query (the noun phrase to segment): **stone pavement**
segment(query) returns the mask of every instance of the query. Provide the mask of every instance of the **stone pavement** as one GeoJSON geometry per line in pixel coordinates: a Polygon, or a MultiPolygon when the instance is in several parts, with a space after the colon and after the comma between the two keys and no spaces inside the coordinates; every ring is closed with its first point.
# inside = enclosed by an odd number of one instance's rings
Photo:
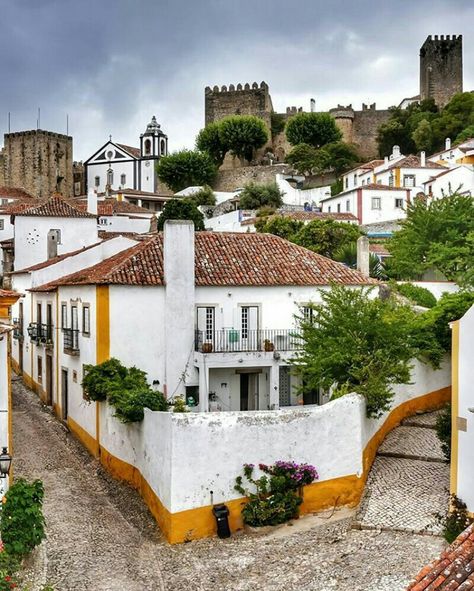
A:
{"type": "Polygon", "coordinates": [[[16,380],[13,385],[14,401],[14,469],[17,477],[41,478],[45,485],[45,513],[48,537],[36,551],[27,573],[33,591],[37,591],[47,581],[58,591],[299,591],[403,591],[409,581],[427,562],[438,556],[444,545],[441,538],[401,532],[370,530],[352,531],[350,518],[343,518],[316,528],[286,526],[287,535],[253,537],[245,534],[233,535],[229,540],[207,539],[176,546],[167,545],[139,496],[132,489],[111,479],[39,401],[37,397],[16,380]]]}
{"type": "Polygon", "coordinates": [[[434,429],[437,412],[414,416],[406,420],[389,434],[380,447],[368,479],[364,497],[356,517],[356,523],[365,528],[380,528],[421,533],[440,534],[441,529],[435,518],[437,513],[445,513],[449,503],[449,467],[444,461],[439,440],[434,429]]]}

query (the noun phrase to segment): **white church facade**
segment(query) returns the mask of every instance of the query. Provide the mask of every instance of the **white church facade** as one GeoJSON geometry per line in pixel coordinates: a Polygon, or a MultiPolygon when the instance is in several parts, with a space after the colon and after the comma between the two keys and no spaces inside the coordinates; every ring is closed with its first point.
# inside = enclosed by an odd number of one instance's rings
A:
{"type": "Polygon", "coordinates": [[[168,154],[168,138],[157,122],[156,117],[153,116],[144,133],[140,135],[140,147],[136,148],[115,142],[110,138],[108,142],[99,149],[84,163],[87,189],[93,188],[98,193],[114,190],[127,189],[156,193],[158,188],[158,182],[155,170],[156,163],[161,157],[168,154]]]}

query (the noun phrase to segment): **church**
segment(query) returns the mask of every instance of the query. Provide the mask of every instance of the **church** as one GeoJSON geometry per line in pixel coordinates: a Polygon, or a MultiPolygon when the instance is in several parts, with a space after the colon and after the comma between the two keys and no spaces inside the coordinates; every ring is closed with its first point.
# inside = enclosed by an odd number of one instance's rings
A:
{"type": "Polygon", "coordinates": [[[158,181],[155,169],[156,162],[168,153],[168,139],[157,122],[156,117],[153,116],[144,133],[140,135],[140,147],[136,148],[115,142],[111,139],[93,154],[84,164],[87,189],[93,188],[98,193],[114,190],[125,189],[154,193],[158,192],[158,181]]]}

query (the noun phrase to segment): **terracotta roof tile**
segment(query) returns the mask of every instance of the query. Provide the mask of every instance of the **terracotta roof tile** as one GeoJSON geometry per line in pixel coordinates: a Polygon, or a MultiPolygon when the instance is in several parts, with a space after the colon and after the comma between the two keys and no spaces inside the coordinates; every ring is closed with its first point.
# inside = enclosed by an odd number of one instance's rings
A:
{"type": "MultiPolygon", "coordinates": [[[[337,221],[357,221],[357,217],[348,212],[339,213],[303,211],[298,211],[294,212],[281,212],[271,216],[269,218],[282,217],[302,221],[307,221],[331,219],[337,221]]],[[[255,223],[258,218],[254,217],[253,218],[249,218],[241,222],[241,225],[251,225],[255,223]]]]}
{"type": "Polygon", "coordinates": [[[379,159],[375,159],[368,162],[364,163],[363,163],[344,173],[344,177],[345,176],[349,174],[358,170],[372,170],[384,163],[384,160],[379,159]]]}
{"type": "Polygon", "coordinates": [[[17,199],[33,199],[32,195],[27,192],[21,187],[16,187],[0,186],[0,197],[4,198],[17,199]]]}
{"type": "Polygon", "coordinates": [[[0,215],[16,215],[19,213],[36,206],[39,206],[45,203],[44,200],[31,198],[27,200],[25,199],[18,199],[12,202],[5,205],[0,206],[0,215]]]}
{"type": "MultiPolygon", "coordinates": [[[[98,215],[103,216],[107,216],[125,213],[141,213],[151,215],[153,212],[143,207],[124,201],[119,201],[114,198],[108,198],[102,201],[98,201],[98,215]]],[[[76,201],[73,206],[83,211],[87,211],[87,201],[76,201]]]]}
{"type": "Polygon", "coordinates": [[[136,158],[140,158],[141,156],[141,152],[139,148],[133,147],[123,144],[117,143],[116,145],[124,150],[134,157],[136,158]]]}
{"type": "Polygon", "coordinates": [[[467,591],[474,588],[474,524],[472,524],[443,552],[439,558],[423,568],[412,583],[407,587],[406,591],[450,591],[452,590],[467,591]]]}
{"type": "MultiPolygon", "coordinates": [[[[197,232],[195,236],[195,264],[196,286],[262,286],[285,285],[328,285],[332,283],[350,285],[376,284],[377,281],[366,277],[359,272],[271,234],[243,233],[197,232]]],[[[32,291],[50,291],[61,285],[116,284],[131,285],[164,285],[163,256],[163,237],[161,233],[94,266],[35,289],[32,291]]]]}
{"type": "Polygon", "coordinates": [[[17,274],[26,273],[42,269],[62,261],[66,259],[91,249],[99,245],[101,241],[95,243],[88,246],[83,247],[79,249],[62,254],[50,259],[41,262],[26,268],[16,270],[11,273],[13,275],[17,274]]]}
{"type": "Polygon", "coordinates": [[[421,158],[416,155],[410,155],[388,166],[387,170],[399,168],[425,168],[442,169],[446,169],[446,167],[426,159],[424,167],[421,164],[421,158]]]}
{"type": "Polygon", "coordinates": [[[98,217],[85,211],[81,211],[72,201],[68,201],[58,194],[54,194],[49,200],[39,205],[24,209],[16,213],[17,216],[29,216],[52,217],[63,217],[86,218],[94,218],[98,217]]]}

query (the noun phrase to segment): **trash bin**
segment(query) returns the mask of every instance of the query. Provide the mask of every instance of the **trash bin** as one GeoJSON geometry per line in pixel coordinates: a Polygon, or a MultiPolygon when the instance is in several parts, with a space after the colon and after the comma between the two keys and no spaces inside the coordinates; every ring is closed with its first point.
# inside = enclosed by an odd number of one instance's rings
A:
{"type": "Polygon", "coordinates": [[[228,518],[229,510],[225,504],[221,504],[213,506],[213,513],[215,517],[217,526],[217,533],[219,538],[227,538],[231,536],[228,518]]]}

